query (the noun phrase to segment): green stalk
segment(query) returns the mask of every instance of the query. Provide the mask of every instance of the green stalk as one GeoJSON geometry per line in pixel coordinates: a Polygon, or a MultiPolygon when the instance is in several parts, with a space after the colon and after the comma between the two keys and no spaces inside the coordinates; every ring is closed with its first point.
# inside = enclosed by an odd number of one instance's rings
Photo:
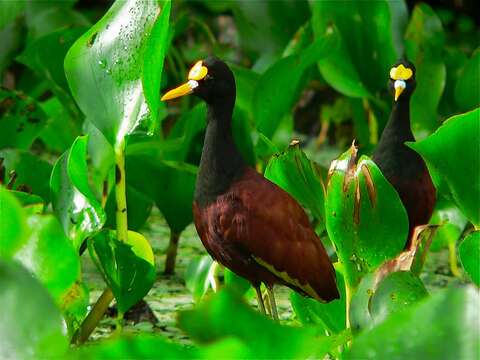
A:
{"type": "MultiPolygon", "coordinates": [[[[115,148],[115,174],[116,214],[117,240],[125,242],[128,238],[128,228],[127,213],[126,190],[125,161],[125,143],[123,139],[115,148]]],[[[93,308],[78,330],[72,338],[72,344],[81,344],[85,342],[100,322],[114,297],[111,289],[106,288],[95,304],[93,308]]],[[[124,315],[119,313],[118,322],[120,326],[124,315]]]]}

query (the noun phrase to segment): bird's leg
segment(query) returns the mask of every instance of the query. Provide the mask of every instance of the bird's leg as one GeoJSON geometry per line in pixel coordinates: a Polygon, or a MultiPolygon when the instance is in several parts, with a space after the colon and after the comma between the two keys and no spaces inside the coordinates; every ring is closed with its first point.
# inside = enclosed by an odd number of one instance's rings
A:
{"type": "Polygon", "coordinates": [[[274,320],[279,321],[278,313],[273,290],[273,286],[268,284],[266,285],[268,297],[269,299],[272,317],[274,320]]]}
{"type": "Polygon", "coordinates": [[[266,314],[265,306],[260,286],[262,285],[254,285],[254,288],[256,292],[257,299],[257,303],[261,313],[266,314]]]}
{"type": "Polygon", "coordinates": [[[170,236],[170,240],[166,256],[165,269],[164,273],[168,275],[174,274],[178,245],[180,234],[178,234],[171,230],[170,236]]]}

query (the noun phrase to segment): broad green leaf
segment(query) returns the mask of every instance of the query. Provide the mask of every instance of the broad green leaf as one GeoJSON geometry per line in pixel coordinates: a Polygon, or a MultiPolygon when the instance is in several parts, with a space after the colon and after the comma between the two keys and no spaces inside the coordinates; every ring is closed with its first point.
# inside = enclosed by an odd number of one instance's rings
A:
{"type": "Polygon", "coordinates": [[[9,192],[0,187],[0,258],[10,258],[18,248],[20,248],[25,241],[28,235],[28,229],[25,216],[20,204],[16,198],[9,192]]]}
{"type": "Polygon", "coordinates": [[[253,98],[253,113],[257,129],[266,136],[271,138],[279,125],[283,117],[290,111],[294,104],[300,93],[300,86],[302,78],[307,68],[319,60],[328,57],[338,44],[338,33],[331,28],[324,36],[320,36],[307,48],[302,52],[280,59],[265,71],[261,76],[256,87],[253,98]]]}
{"type": "Polygon", "coordinates": [[[422,156],[433,171],[439,173],[448,186],[454,200],[458,206],[469,220],[475,224],[480,226],[480,214],[478,202],[480,198],[480,177],[472,174],[480,174],[480,157],[477,152],[480,147],[480,107],[472,111],[452,117],[445,121],[441,127],[423,141],[407,144],[422,156]]]}
{"type": "Polygon", "coordinates": [[[153,262],[153,252],[147,240],[140,234],[130,231],[129,230],[127,243],[121,242],[116,239],[113,231],[108,230],[104,230],[88,240],[89,249],[92,257],[97,266],[114,295],[118,305],[119,312],[124,313],[146,295],[153,285],[156,276],[155,269],[153,262]]]}
{"type": "Polygon", "coordinates": [[[62,225],[65,232],[73,243],[77,251],[85,238],[93,234],[101,229],[105,221],[105,214],[100,204],[93,193],[88,182],[88,172],[86,160],[88,136],[81,136],[76,139],[71,148],[62,155],[57,161],[52,172],[50,183],[52,194],[52,200],[53,208],[62,225]]]}
{"type": "Polygon", "coordinates": [[[416,67],[416,89],[411,98],[411,119],[413,131],[426,130],[430,132],[436,128],[438,124],[437,117],[438,119],[437,110],[445,85],[446,79],[446,67],[443,59],[444,41],[444,34],[441,21],[430,7],[426,4],[421,3],[415,7],[405,35],[406,41],[406,52],[409,59],[413,62],[416,67]]]}
{"type": "Polygon", "coordinates": [[[42,110],[33,99],[20,92],[12,91],[0,88],[0,149],[11,147],[22,149],[27,149],[38,136],[45,125],[46,121],[46,117],[42,110]]]}
{"type": "Polygon", "coordinates": [[[315,163],[308,159],[304,152],[300,148],[298,143],[294,143],[287,148],[284,152],[273,156],[270,160],[265,171],[265,177],[273,182],[293,196],[300,204],[311,211],[313,216],[320,221],[323,225],[325,221],[325,213],[324,206],[325,198],[323,182],[319,172],[315,163]]]}
{"type": "Polygon", "coordinates": [[[80,277],[80,262],[78,254],[64,233],[62,228],[55,217],[51,215],[42,216],[34,215],[29,217],[27,221],[30,233],[26,242],[15,254],[15,259],[24,265],[45,287],[49,292],[59,307],[65,307],[64,299],[71,288],[80,277]]]}
{"type": "Polygon", "coordinates": [[[362,333],[354,340],[351,348],[345,356],[346,359],[376,359],[380,357],[393,360],[410,358],[415,359],[477,359],[480,355],[480,336],[478,304],[480,300],[478,290],[471,287],[445,289],[432,296],[426,298],[422,301],[390,316],[383,322],[368,331],[362,333]]]}
{"type": "Polygon", "coordinates": [[[433,238],[430,248],[431,251],[439,251],[441,248],[446,247],[450,244],[454,246],[464,230],[468,222],[466,218],[455,204],[441,197],[437,199],[434,211],[430,220],[430,224],[435,224],[440,225],[433,238]]]}
{"type": "Polygon", "coordinates": [[[476,231],[469,234],[461,243],[459,247],[459,253],[462,264],[465,271],[473,282],[478,286],[480,286],[480,231],[476,231]]]}
{"type": "Polygon", "coordinates": [[[44,199],[36,195],[21,191],[9,190],[12,195],[14,195],[24,209],[26,214],[43,214],[45,206],[44,199]]]}
{"type": "Polygon", "coordinates": [[[290,301],[297,317],[303,325],[313,325],[320,326],[331,333],[339,333],[345,329],[346,323],[345,317],[346,313],[345,304],[345,286],[343,280],[343,276],[337,271],[336,275],[337,283],[337,287],[341,293],[341,298],[327,303],[321,303],[314,299],[300,295],[299,293],[292,291],[290,295],[290,301]]]}
{"type": "Polygon", "coordinates": [[[254,291],[252,287],[250,282],[244,278],[236,274],[227,268],[224,268],[223,274],[225,286],[238,294],[242,296],[246,296],[248,298],[254,296],[254,291]]]}
{"type": "Polygon", "coordinates": [[[18,264],[0,259],[0,306],[2,310],[2,320],[0,324],[0,336],[1,340],[0,353],[0,359],[62,358],[68,349],[68,341],[65,334],[62,316],[52,300],[50,295],[40,283],[26,270],[18,264]]]}
{"type": "Polygon", "coordinates": [[[352,296],[349,315],[350,315],[350,324],[352,332],[356,334],[361,330],[371,328],[373,321],[369,308],[371,299],[375,291],[376,285],[376,274],[372,272],[365,275],[361,280],[356,291],[352,296]]]}
{"type": "Polygon", "coordinates": [[[4,158],[4,164],[7,175],[13,171],[15,172],[16,179],[12,189],[30,192],[41,197],[45,202],[49,202],[50,198],[50,194],[49,181],[52,170],[52,166],[47,162],[29,152],[13,149],[6,150],[0,150],[0,158],[4,158]]]}
{"type": "Polygon", "coordinates": [[[480,47],[476,50],[461,71],[455,87],[455,98],[458,105],[463,111],[474,109],[480,105],[480,92],[478,84],[480,83],[480,47]]]}
{"type": "Polygon", "coordinates": [[[369,302],[368,310],[370,311],[374,323],[379,324],[392,314],[396,313],[405,308],[428,296],[428,293],[421,280],[410,272],[401,271],[392,273],[382,280],[376,289],[369,302]]]}
{"type": "MultiPolygon", "coordinates": [[[[331,51],[330,56],[318,60],[319,70],[327,82],[336,90],[348,96],[355,97],[366,97],[386,87],[390,67],[397,59],[399,55],[395,48],[394,39],[398,39],[398,29],[393,29],[393,25],[401,26],[394,17],[399,16],[386,0],[378,1],[312,1],[312,26],[316,38],[322,37],[333,24],[338,29],[340,40],[340,45],[331,51]]],[[[399,15],[404,16],[403,12],[399,15]]]]}
{"type": "Polygon", "coordinates": [[[319,337],[316,329],[309,327],[304,328],[283,326],[267,318],[255,311],[241,300],[234,292],[225,289],[213,295],[211,299],[200,304],[193,310],[182,312],[179,316],[179,326],[193,338],[201,343],[207,343],[227,337],[237,338],[254,350],[256,358],[305,358],[310,357],[321,358],[334,347],[335,337],[319,337]]]}
{"type": "Polygon", "coordinates": [[[241,109],[248,114],[249,117],[253,117],[253,110],[252,106],[253,102],[254,90],[256,87],[260,77],[260,75],[252,70],[233,64],[229,64],[229,66],[233,72],[235,77],[236,87],[236,106],[241,109]]]}
{"type": "Polygon", "coordinates": [[[357,149],[353,146],[333,162],[329,172],[330,179],[327,188],[327,193],[325,207],[327,231],[336,248],[338,257],[344,271],[345,282],[351,286],[355,287],[363,275],[374,270],[385,261],[397,255],[402,249],[406,241],[408,230],[408,221],[406,212],[396,191],[384,177],[377,166],[367,156],[362,156],[357,164],[357,149]]]}
{"type": "Polygon", "coordinates": [[[2,1],[0,4],[0,30],[2,30],[7,24],[11,22],[24,11],[26,2],[21,1],[2,1]]]}
{"type": "Polygon", "coordinates": [[[115,2],[102,19],[80,37],[70,49],[65,58],[65,71],[73,95],[83,112],[105,136],[112,145],[120,143],[127,134],[129,134],[141,125],[150,132],[154,129],[158,104],[154,97],[158,97],[165,42],[164,37],[169,16],[161,12],[169,12],[170,5],[168,1],[161,9],[157,1],[138,2],[130,0],[115,2]]]}
{"type": "Polygon", "coordinates": [[[212,258],[207,255],[202,256],[194,257],[189,263],[185,272],[184,278],[186,287],[192,294],[193,298],[195,302],[199,302],[207,292],[211,286],[210,281],[212,275],[211,272],[214,262],[212,258]]]}
{"type": "Polygon", "coordinates": [[[193,218],[192,211],[193,196],[196,176],[196,167],[185,163],[169,162],[153,157],[147,158],[144,156],[127,156],[126,163],[127,179],[127,183],[153,200],[164,216],[171,230],[178,234],[182,232],[187,225],[191,223],[193,218]]]}
{"type": "Polygon", "coordinates": [[[75,28],[71,29],[65,29],[54,32],[44,36],[29,43],[21,55],[17,57],[18,61],[24,64],[34,71],[42,78],[46,80],[50,88],[64,106],[70,116],[74,117],[79,115],[79,111],[71,97],[67,82],[63,68],[63,64],[66,53],[75,41],[86,29],[84,28],[75,28]]]}

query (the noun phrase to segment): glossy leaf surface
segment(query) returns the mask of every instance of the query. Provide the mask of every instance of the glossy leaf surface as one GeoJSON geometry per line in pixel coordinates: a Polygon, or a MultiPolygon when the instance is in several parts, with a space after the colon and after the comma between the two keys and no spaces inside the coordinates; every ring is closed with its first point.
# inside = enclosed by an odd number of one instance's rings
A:
{"type": "Polygon", "coordinates": [[[188,289],[192,294],[194,301],[197,302],[201,300],[211,286],[210,280],[211,276],[211,270],[214,263],[212,258],[208,255],[193,258],[188,265],[185,274],[185,284],[188,289]]]}
{"type": "Polygon", "coordinates": [[[18,248],[20,248],[25,241],[28,234],[26,219],[25,215],[18,200],[8,191],[0,187],[0,258],[10,258],[18,248]]]}
{"type": "Polygon", "coordinates": [[[52,198],[53,208],[63,227],[65,232],[73,243],[77,250],[86,237],[93,234],[101,229],[105,221],[105,214],[100,204],[93,193],[88,182],[88,173],[86,160],[88,136],[80,136],[75,140],[70,149],[63,154],[57,161],[52,172],[50,183],[52,194],[52,198]]]}
{"type": "Polygon", "coordinates": [[[165,38],[170,2],[165,2],[161,9],[157,1],[138,2],[131,0],[115,2],[103,18],[78,39],[70,49],[65,59],[65,70],[69,84],[75,99],[84,113],[106,137],[111,144],[119,143],[125,136],[135,130],[141,124],[148,131],[153,131],[155,124],[161,73],[166,43],[165,38]]]}
{"type": "Polygon", "coordinates": [[[480,82],[480,49],[477,49],[462,69],[455,87],[455,97],[456,101],[462,110],[472,110],[480,105],[480,91],[478,85],[480,82]]]}
{"type": "Polygon", "coordinates": [[[476,225],[480,225],[480,213],[478,209],[478,199],[480,199],[480,177],[472,174],[480,174],[480,158],[475,150],[480,148],[480,108],[460,115],[454,116],[445,121],[432,135],[419,142],[408,144],[424,158],[428,166],[438,173],[447,184],[453,199],[468,219],[476,225]]]}
{"type": "Polygon", "coordinates": [[[459,254],[463,267],[465,271],[473,282],[478,286],[480,286],[480,231],[476,231],[469,234],[461,243],[459,247],[459,254]]]}

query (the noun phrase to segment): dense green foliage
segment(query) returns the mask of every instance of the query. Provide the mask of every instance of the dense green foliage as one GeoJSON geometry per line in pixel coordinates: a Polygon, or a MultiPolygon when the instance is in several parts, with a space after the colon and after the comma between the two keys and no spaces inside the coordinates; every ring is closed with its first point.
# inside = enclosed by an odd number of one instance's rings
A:
{"type": "Polygon", "coordinates": [[[126,0],[90,2],[81,0],[49,1],[1,1],[0,6],[0,235],[0,358],[311,358],[472,359],[480,357],[479,309],[480,255],[480,71],[479,28],[464,8],[432,8],[428,4],[399,1],[216,0],[126,0]],[[191,206],[205,128],[206,106],[190,96],[168,104],[160,102],[160,93],[184,81],[190,65],[212,53],[228,62],[236,77],[237,97],[233,120],[233,137],[246,161],[297,199],[306,210],[335,265],[341,298],[326,305],[293,292],[289,296],[295,319],[288,325],[271,321],[245,303],[254,297],[248,282],[226,269],[219,269],[208,255],[192,258],[183,279],[195,302],[193,309],[178,312],[178,325],[193,343],[189,346],[154,335],[119,336],[87,346],[68,347],[96,300],[90,296],[81,264],[89,255],[117,301],[119,332],[127,310],[150,292],[161,266],[143,230],[155,206],[162,214],[175,242],[192,222],[191,206]],[[418,141],[407,144],[425,159],[437,189],[437,202],[430,229],[420,235],[418,252],[410,254],[412,266],[385,274],[378,269],[401,253],[408,230],[408,218],[397,193],[370,158],[390,114],[392,99],[387,90],[388,71],[394,62],[405,56],[416,65],[417,88],[411,100],[412,128],[418,141]],[[451,272],[460,278],[456,286],[431,291],[424,285],[424,262],[430,251],[449,251],[451,272]]]}

